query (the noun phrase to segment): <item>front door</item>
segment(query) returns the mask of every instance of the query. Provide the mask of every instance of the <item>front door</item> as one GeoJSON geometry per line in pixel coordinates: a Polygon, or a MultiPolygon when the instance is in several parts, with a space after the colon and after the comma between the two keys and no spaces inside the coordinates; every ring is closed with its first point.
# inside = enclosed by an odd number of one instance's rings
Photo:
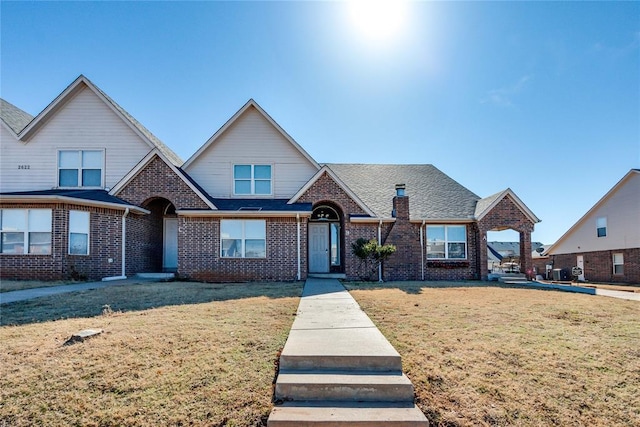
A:
{"type": "Polygon", "coordinates": [[[578,276],[578,280],[581,281],[585,281],[584,272],[584,262],[583,255],[578,255],[577,258],[577,267],[578,267],[582,270],[582,274],[578,276]]]}
{"type": "Polygon", "coordinates": [[[309,271],[313,273],[329,273],[329,223],[309,223],[309,271]]]}
{"type": "Polygon", "coordinates": [[[163,270],[177,270],[178,252],[178,220],[175,218],[165,218],[164,221],[163,246],[163,270]]]}

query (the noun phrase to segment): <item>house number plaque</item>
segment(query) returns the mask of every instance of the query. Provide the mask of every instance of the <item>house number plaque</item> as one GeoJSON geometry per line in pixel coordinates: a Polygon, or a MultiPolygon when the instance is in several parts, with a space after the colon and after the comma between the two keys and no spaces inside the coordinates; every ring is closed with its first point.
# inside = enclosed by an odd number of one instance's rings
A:
{"type": "Polygon", "coordinates": [[[22,170],[26,170],[30,169],[30,165],[18,165],[18,169],[22,170]]]}

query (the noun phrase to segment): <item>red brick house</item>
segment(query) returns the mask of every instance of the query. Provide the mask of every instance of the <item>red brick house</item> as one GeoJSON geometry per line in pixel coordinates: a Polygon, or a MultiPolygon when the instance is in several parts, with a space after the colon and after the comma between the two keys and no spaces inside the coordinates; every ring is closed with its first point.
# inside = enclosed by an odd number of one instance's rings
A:
{"type": "MultiPolygon", "coordinates": [[[[117,278],[144,272],[174,271],[179,277],[208,281],[299,280],[314,274],[358,279],[358,261],[351,252],[351,244],[362,237],[396,245],[397,251],[378,272],[384,280],[486,279],[486,232],[511,228],[520,233],[521,248],[529,248],[534,224],[540,221],[510,189],[482,199],[431,165],[319,164],[254,101],[250,100],[184,163],[173,152],[85,77],[81,75],[35,118],[7,102],[1,101],[0,194],[0,278],[57,279],[70,277],[117,278]]],[[[523,271],[531,269],[531,253],[521,253],[523,271]]]]}

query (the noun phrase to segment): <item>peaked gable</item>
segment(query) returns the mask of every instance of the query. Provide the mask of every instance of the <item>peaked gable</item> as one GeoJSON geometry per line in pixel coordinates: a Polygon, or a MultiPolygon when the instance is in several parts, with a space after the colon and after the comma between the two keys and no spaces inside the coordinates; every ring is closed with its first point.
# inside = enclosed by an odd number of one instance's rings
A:
{"type": "Polygon", "coordinates": [[[515,205],[532,223],[536,223],[540,222],[539,218],[530,210],[510,188],[507,189],[488,197],[478,200],[475,209],[475,216],[476,220],[481,220],[495,207],[505,198],[509,198],[515,205]]]}
{"type": "Polygon", "coordinates": [[[112,189],[109,194],[140,205],[150,198],[161,196],[172,202],[177,209],[216,209],[216,207],[195,183],[179,169],[169,161],[164,156],[159,150],[153,150],[112,189]]]}
{"type": "Polygon", "coordinates": [[[42,126],[54,116],[76,95],[84,89],[88,89],[91,91],[112,110],[151,148],[156,148],[162,152],[171,162],[179,166],[182,162],[180,158],[170,149],[105,93],[82,74],[73,82],[25,127],[19,133],[19,139],[27,143],[42,126]]]}
{"type": "Polygon", "coordinates": [[[319,165],[251,99],[243,108],[239,111],[198,150],[194,155],[185,162],[182,168],[210,195],[217,198],[234,197],[247,197],[247,195],[234,195],[234,165],[269,165],[271,170],[271,194],[248,196],[253,197],[290,198],[319,169],[319,165]]]}
{"type": "Polygon", "coordinates": [[[565,233],[545,252],[550,255],[579,252],[585,252],[640,247],[640,169],[632,169],[619,181],[565,233]],[[606,217],[607,236],[598,238],[596,221],[598,217],[606,217]]]}

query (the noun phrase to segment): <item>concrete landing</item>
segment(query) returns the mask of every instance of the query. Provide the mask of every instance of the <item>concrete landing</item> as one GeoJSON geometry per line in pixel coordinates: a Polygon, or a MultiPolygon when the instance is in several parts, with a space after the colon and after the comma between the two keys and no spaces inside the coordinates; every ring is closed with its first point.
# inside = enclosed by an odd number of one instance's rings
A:
{"type": "Polygon", "coordinates": [[[296,318],[280,357],[280,369],[275,388],[275,399],[277,403],[268,420],[268,427],[291,426],[428,426],[427,417],[415,406],[413,387],[410,381],[402,372],[401,357],[340,283],[332,279],[309,278],[306,282],[296,318]]]}

